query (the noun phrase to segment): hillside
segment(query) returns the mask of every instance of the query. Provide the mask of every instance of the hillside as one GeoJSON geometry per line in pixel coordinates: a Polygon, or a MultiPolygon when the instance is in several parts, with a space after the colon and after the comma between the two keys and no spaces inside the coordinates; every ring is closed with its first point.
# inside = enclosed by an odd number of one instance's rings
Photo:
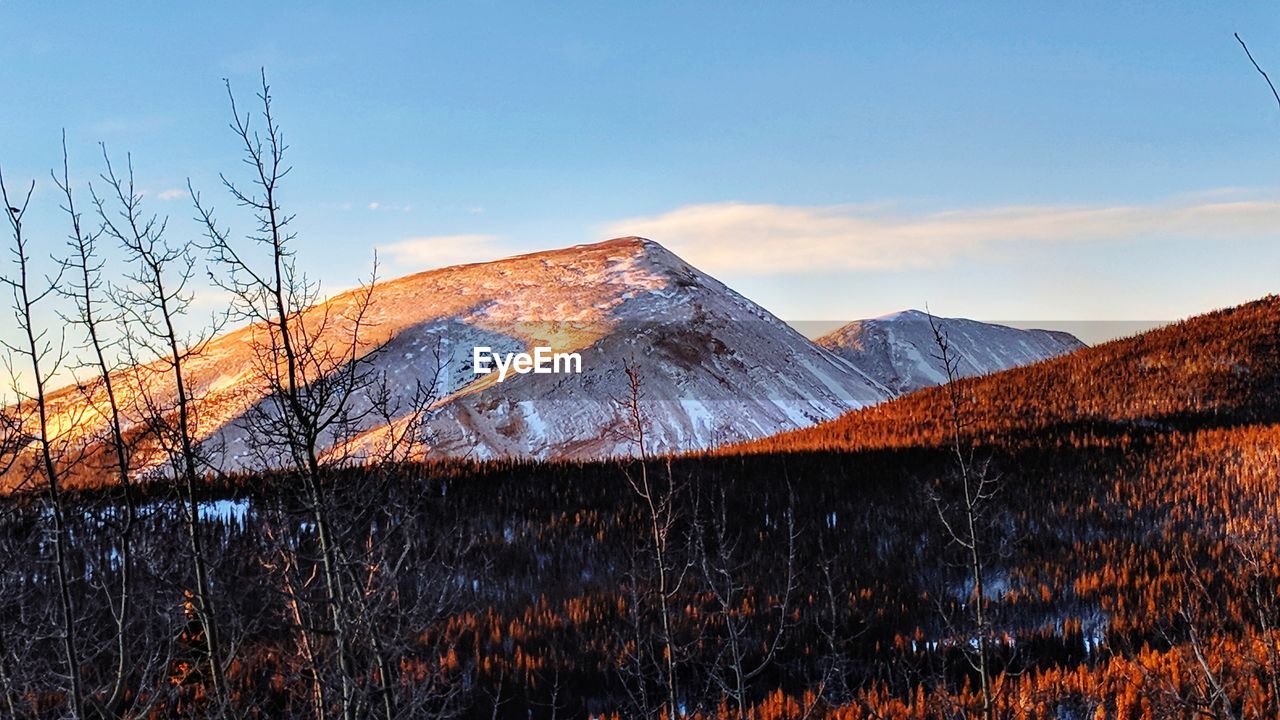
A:
{"type": "MultiPolygon", "coordinates": [[[[804,427],[886,399],[890,393],[858,370],[814,344],[760,307],[651,241],[639,238],[621,239],[430,271],[376,284],[358,342],[362,368],[380,387],[357,392],[350,410],[356,426],[346,429],[341,452],[357,459],[372,452],[383,436],[408,424],[408,399],[420,382],[431,388],[436,401],[415,440],[424,454],[473,458],[588,458],[636,452],[620,403],[629,393],[624,367],[631,363],[640,377],[647,452],[674,452],[701,449],[804,427]],[[475,346],[486,346],[499,353],[530,352],[538,346],[581,354],[582,373],[512,375],[499,384],[497,373],[475,374],[472,365],[475,346]],[[383,388],[400,405],[389,419],[371,411],[375,394],[383,388]]],[[[266,405],[258,352],[267,342],[264,328],[254,325],[212,340],[185,368],[191,395],[197,399],[197,428],[213,465],[228,470],[279,465],[281,448],[261,448],[242,419],[266,405]]],[[[104,432],[104,397],[88,388],[70,387],[52,395],[53,427],[65,440],[91,442],[104,432]]],[[[162,366],[125,370],[116,382],[131,426],[140,429],[148,407],[173,407],[175,391],[162,366]]],[[[300,323],[318,336],[318,345],[351,343],[351,317],[361,295],[351,291],[305,313],[300,323]]],[[[158,453],[142,451],[141,462],[158,462],[158,453]]]]}
{"type": "MultiPolygon", "coordinates": [[[[1117,428],[1189,427],[1269,422],[1280,419],[1280,297],[1271,296],[1251,303],[1198,316],[1128,338],[1080,350],[1044,362],[991,375],[960,381],[965,396],[971,399],[968,409],[969,431],[981,442],[997,442],[1041,432],[1040,443],[1065,435],[1117,428]]],[[[945,398],[940,388],[930,388],[814,427],[745,445],[750,451],[842,450],[936,445],[942,440],[945,398]]]]}

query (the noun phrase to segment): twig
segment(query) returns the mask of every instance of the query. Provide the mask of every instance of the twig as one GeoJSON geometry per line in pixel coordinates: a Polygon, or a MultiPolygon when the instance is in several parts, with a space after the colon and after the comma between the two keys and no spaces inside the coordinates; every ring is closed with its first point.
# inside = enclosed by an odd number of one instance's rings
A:
{"type": "Polygon", "coordinates": [[[1233,33],[1234,36],[1244,50],[1248,58],[1254,67],[1267,83],[1271,90],[1277,102],[1280,107],[1280,94],[1266,72],[1261,68],[1253,57],[1246,44],[1240,37],[1238,33],[1233,33]]]}

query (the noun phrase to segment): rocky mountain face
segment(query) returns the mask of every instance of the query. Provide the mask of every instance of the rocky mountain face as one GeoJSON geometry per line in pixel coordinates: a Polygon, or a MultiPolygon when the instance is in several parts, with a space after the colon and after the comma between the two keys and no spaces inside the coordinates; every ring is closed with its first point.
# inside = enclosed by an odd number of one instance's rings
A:
{"type": "MultiPolygon", "coordinates": [[[[946,376],[928,314],[917,310],[908,310],[878,318],[856,321],[820,338],[816,342],[849,362],[895,394],[900,395],[945,382],[946,376]]],[[[1085,347],[1083,343],[1068,333],[1036,329],[1026,330],[965,319],[935,317],[934,321],[946,337],[958,360],[958,368],[962,377],[984,375],[1038,362],[1085,347]]]]}
{"type": "MultiPolygon", "coordinates": [[[[651,241],[632,237],[482,263],[443,268],[380,283],[372,290],[360,337],[360,372],[378,382],[353,394],[348,426],[326,438],[330,452],[360,460],[405,432],[424,455],[490,458],[580,459],[640,453],[639,434],[628,407],[632,386],[627,369],[636,377],[644,453],[659,453],[708,448],[804,427],[889,398],[890,391],[855,367],[813,343],[768,312],[651,241]],[[580,356],[580,373],[476,374],[476,348],[489,348],[486,360],[541,348],[580,356]],[[425,386],[435,399],[426,415],[409,412],[406,399],[425,386]],[[379,407],[377,397],[391,397],[394,402],[379,407]]],[[[284,464],[283,448],[270,446],[249,419],[273,412],[274,402],[261,378],[266,330],[255,325],[213,339],[185,368],[191,395],[198,399],[196,426],[212,463],[228,471],[284,464]]],[[[142,367],[123,372],[115,384],[132,426],[142,428],[143,407],[172,407],[175,391],[163,369],[142,367]]],[[[90,388],[72,386],[52,396],[53,424],[91,439],[105,428],[104,398],[90,388]]],[[[352,291],[305,312],[300,321],[323,347],[351,343],[349,317],[360,296],[352,291]]]]}
{"type": "MultiPolygon", "coordinates": [[[[628,237],[490,262],[442,268],[381,283],[372,289],[358,339],[359,372],[371,381],[353,393],[344,427],[325,436],[326,452],[356,461],[373,456],[393,441],[414,445],[418,457],[579,459],[698,450],[748,441],[817,424],[943,379],[931,356],[927,318],[919,312],[855,323],[814,343],[757,305],[650,240],[628,237]],[[512,354],[536,352],[566,355],[560,372],[523,372],[512,354]],[[426,412],[414,412],[408,399],[427,390],[433,400],[426,412]],[[477,373],[476,360],[493,368],[508,361],[502,372],[477,373]]],[[[227,471],[285,465],[284,449],[264,440],[253,420],[272,414],[276,402],[261,377],[268,331],[253,325],[210,341],[184,368],[191,396],[197,399],[195,426],[211,463],[227,471]]],[[[1046,358],[1081,346],[1071,336],[948,319],[943,322],[968,374],[985,373],[1046,358]]],[[[115,384],[130,425],[141,433],[147,409],[173,407],[176,393],[164,368],[142,366],[122,372],[115,384]]],[[[101,393],[81,385],[53,394],[51,425],[87,439],[102,437],[106,419],[101,393]]],[[[352,310],[363,302],[357,290],[305,311],[299,321],[327,352],[352,344],[352,310]]],[[[159,463],[157,454],[140,451],[138,464],[159,463]]]]}
{"type": "Polygon", "coordinates": [[[600,243],[433,271],[395,281],[378,290],[374,322],[399,326],[374,360],[398,386],[406,387],[440,369],[439,401],[426,425],[427,441],[435,453],[484,459],[500,457],[585,458],[638,453],[640,447],[628,406],[631,390],[627,367],[636,375],[645,453],[700,449],[810,425],[890,397],[887,389],[807,339],[768,312],[650,240],[623,238],[600,243]],[[473,366],[477,345],[497,353],[532,352],[534,347],[581,355],[581,372],[509,375],[499,383],[497,372],[477,376],[473,366]]]}

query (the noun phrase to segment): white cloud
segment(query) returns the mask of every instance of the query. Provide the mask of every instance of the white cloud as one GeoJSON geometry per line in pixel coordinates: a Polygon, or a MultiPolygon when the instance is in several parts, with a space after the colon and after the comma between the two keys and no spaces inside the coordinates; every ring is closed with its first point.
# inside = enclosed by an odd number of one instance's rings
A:
{"type": "Polygon", "coordinates": [[[367,208],[370,210],[377,210],[381,207],[380,203],[375,201],[368,203],[367,208]]]}
{"type": "Polygon", "coordinates": [[[187,197],[187,192],[186,190],[174,188],[175,189],[167,189],[162,191],[157,194],[157,198],[162,201],[167,201],[178,200],[187,197]]]}
{"type": "Polygon", "coordinates": [[[480,234],[462,234],[458,235],[415,237],[377,247],[378,252],[394,269],[412,272],[465,263],[481,262],[501,258],[511,253],[501,242],[499,236],[480,234]]]}
{"type": "Polygon", "coordinates": [[[1233,200],[1201,195],[1160,204],[1119,206],[1017,206],[911,215],[844,206],[811,207],[729,202],[686,206],[656,216],[632,218],[607,225],[608,236],[640,235],[662,243],[692,263],[711,272],[769,273],[826,270],[887,270],[941,264],[962,256],[996,252],[1021,245],[1092,241],[1119,241],[1146,238],[1205,240],[1210,241],[1274,237],[1280,234],[1280,200],[1233,200]]]}

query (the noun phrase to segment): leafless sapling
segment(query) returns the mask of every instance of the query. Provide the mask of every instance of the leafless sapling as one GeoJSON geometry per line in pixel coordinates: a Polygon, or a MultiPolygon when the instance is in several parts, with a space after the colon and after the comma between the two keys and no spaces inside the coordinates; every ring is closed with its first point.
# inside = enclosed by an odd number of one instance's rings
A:
{"type": "Polygon", "coordinates": [[[932,492],[932,500],[948,541],[960,547],[966,558],[968,581],[966,604],[972,621],[973,642],[962,642],[966,658],[978,676],[982,719],[991,720],[995,715],[995,692],[991,656],[991,628],[988,604],[987,573],[988,554],[993,544],[989,515],[1000,486],[999,478],[991,469],[989,458],[979,459],[967,436],[971,421],[967,414],[969,401],[961,384],[960,359],[952,347],[945,328],[930,314],[929,321],[939,361],[943,364],[946,381],[942,389],[945,405],[945,434],[958,496],[953,499],[946,497],[957,493],[932,492]]]}
{"type": "Polygon", "coordinates": [[[25,363],[29,377],[28,388],[15,381],[13,389],[19,408],[25,408],[18,425],[31,439],[36,456],[36,472],[42,479],[52,525],[59,634],[66,685],[64,689],[67,705],[74,718],[86,717],[74,587],[69,564],[72,550],[62,486],[69,469],[69,447],[74,424],[52,416],[48,386],[52,378],[66,368],[65,342],[51,338],[47,328],[40,328],[38,305],[56,294],[62,281],[61,273],[38,280],[32,262],[30,242],[23,221],[36,185],[32,182],[23,198],[10,197],[2,172],[0,172],[0,200],[11,232],[13,275],[0,278],[0,282],[11,290],[15,324],[21,339],[14,343],[4,342],[6,351],[17,359],[10,364],[25,363]]]}
{"type": "Polygon", "coordinates": [[[673,719],[680,712],[677,664],[679,650],[675,636],[675,610],[673,606],[690,568],[688,563],[681,564],[674,561],[681,484],[675,479],[669,458],[665,463],[665,475],[657,476],[649,472],[651,457],[646,433],[648,424],[643,405],[643,380],[640,368],[633,360],[624,362],[625,394],[614,401],[622,415],[621,434],[630,442],[635,453],[634,471],[627,459],[622,461],[623,473],[640,507],[648,538],[651,570],[654,576],[654,586],[649,593],[633,587],[634,624],[639,632],[635,640],[637,666],[635,682],[641,684],[635,696],[643,701],[645,677],[639,661],[643,658],[644,646],[649,644],[641,616],[646,604],[654,605],[659,619],[657,638],[660,655],[656,664],[660,671],[663,700],[659,713],[673,719]]]}
{"type": "Polygon", "coordinates": [[[695,550],[703,587],[714,601],[714,613],[723,628],[723,641],[713,664],[711,675],[722,697],[731,701],[737,717],[750,719],[754,717],[754,707],[750,693],[751,683],[772,666],[793,623],[792,614],[794,597],[798,589],[797,554],[799,535],[794,512],[794,495],[788,481],[786,505],[781,510],[782,518],[768,517],[763,521],[766,527],[753,532],[748,540],[732,527],[736,521],[730,518],[728,492],[723,482],[708,490],[705,506],[697,509],[694,526],[695,550]],[[761,588],[766,575],[761,568],[751,568],[744,559],[744,546],[774,532],[781,532],[785,555],[781,586],[774,591],[761,588]],[[754,610],[761,599],[769,600],[770,608],[754,610]],[[753,592],[764,597],[753,599],[753,592]]]}
{"type": "Polygon", "coordinates": [[[115,659],[109,683],[102,692],[90,695],[90,700],[102,715],[119,716],[126,701],[130,674],[134,672],[131,650],[135,601],[134,536],[137,524],[137,500],[131,469],[131,447],[126,440],[125,419],[118,394],[116,371],[120,368],[113,356],[117,339],[110,328],[121,320],[121,314],[107,302],[102,274],[104,264],[97,246],[103,230],[87,230],[75,203],[64,131],[61,175],[52,172],[53,181],[63,195],[63,209],[69,221],[68,253],[61,261],[67,280],[60,292],[72,302],[75,311],[64,315],[68,325],[80,328],[84,335],[84,349],[89,355],[84,367],[95,379],[77,385],[95,420],[103,418],[106,426],[104,437],[88,439],[106,446],[107,465],[92,472],[106,471],[111,496],[118,504],[108,509],[109,525],[113,530],[118,548],[118,576],[114,597],[108,590],[107,597],[114,623],[113,640],[115,659]]]}
{"type": "Polygon", "coordinates": [[[252,342],[265,399],[242,419],[268,463],[292,471],[302,484],[316,540],[323,613],[327,618],[324,635],[332,641],[340,716],[351,720],[361,715],[366,701],[360,683],[369,676],[361,667],[351,614],[349,532],[334,525],[331,469],[344,464],[348,457],[327,454],[325,450],[352,428],[360,425],[371,409],[363,400],[373,379],[365,359],[372,347],[367,335],[377,274],[342,306],[323,302],[318,284],[307,278],[296,262],[295,247],[299,240],[291,227],[293,216],[284,211],[281,201],[282,182],[291,170],[286,161],[288,146],[273,112],[272,95],[263,72],[258,115],[240,112],[229,83],[227,90],[233,118],[231,124],[252,179],[244,186],[223,175],[223,185],[237,204],[251,213],[256,227],[247,237],[250,248],[241,248],[194,189],[191,193],[206,236],[205,246],[222,272],[210,277],[233,296],[236,318],[253,324],[252,342]]]}
{"type": "Polygon", "coordinates": [[[222,638],[222,620],[214,594],[211,566],[205,544],[199,489],[209,464],[201,445],[198,401],[188,379],[190,362],[202,353],[217,324],[189,336],[179,326],[189,312],[194,298],[191,286],[196,260],[192,242],[173,244],[166,238],[167,220],[143,214],[141,194],[135,189],[131,157],[123,175],[117,174],[104,146],[103,151],[105,170],[101,177],[107,189],[102,195],[90,188],[97,213],[106,234],[120,244],[132,267],[128,281],[114,288],[116,304],[127,314],[126,353],[136,369],[134,395],[149,429],[162,451],[181,507],[194,579],[189,601],[201,631],[214,716],[230,712],[231,697],[226,678],[228,656],[222,638]]]}

